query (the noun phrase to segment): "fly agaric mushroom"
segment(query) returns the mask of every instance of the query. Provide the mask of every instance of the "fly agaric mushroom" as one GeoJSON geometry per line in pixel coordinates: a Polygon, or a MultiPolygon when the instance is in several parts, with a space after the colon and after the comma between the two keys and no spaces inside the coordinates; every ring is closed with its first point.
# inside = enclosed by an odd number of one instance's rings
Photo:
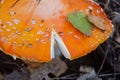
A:
{"type": "Polygon", "coordinates": [[[112,25],[110,21],[107,17],[102,9],[98,4],[91,0],[0,0],[0,46],[1,50],[5,52],[5,53],[26,60],[47,62],[49,61],[53,58],[55,57],[54,48],[55,43],[56,41],[58,45],[60,50],[65,57],[72,60],[73,59],[83,56],[95,49],[96,49],[96,47],[107,39],[112,30],[112,25]]]}

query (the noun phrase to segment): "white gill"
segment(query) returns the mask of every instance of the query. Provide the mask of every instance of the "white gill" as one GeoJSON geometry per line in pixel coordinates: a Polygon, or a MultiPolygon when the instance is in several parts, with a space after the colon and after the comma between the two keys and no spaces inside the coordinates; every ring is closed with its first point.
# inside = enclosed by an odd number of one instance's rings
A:
{"type": "Polygon", "coordinates": [[[59,48],[59,49],[64,57],[70,59],[71,59],[71,56],[67,48],[64,43],[60,37],[55,31],[56,30],[52,29],[51,42],[51,59],[55,57],[55,51],[54,53],[55,49],[55,42],[56,42],[59,48]]]}

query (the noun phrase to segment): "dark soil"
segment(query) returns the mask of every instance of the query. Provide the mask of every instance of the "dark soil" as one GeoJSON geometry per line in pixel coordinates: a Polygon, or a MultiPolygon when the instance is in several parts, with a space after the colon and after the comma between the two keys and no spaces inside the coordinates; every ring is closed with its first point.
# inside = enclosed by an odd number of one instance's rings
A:
{"type": "MultiPolygon", "coordinates": [[[[94,51],[89,54],[88,55],[78,59],[71,61],[68,60],[63,57],[61,57],[61,60],[66,63],[67,67],[67,70],[63,73],[58,76],[50,72],[45,75],[42,79],[34,78],[40,76],[40,72],[39,74],[34,71],[32,73],[28,65],[21,60],[19,59],[14,60],[13,58],[7,55],[5,55],[1,50],[0,59],[0,80],[48,80],[48,76],[49,78],[49,80],[120,80],[120,0],[94,0],[97,2],[102,6],[107,15],[111,20],[114,25],[114,30],[113,34],[111,34],[110,38],[102,44],[94,51]],[[87,72],[82,71],[81,73],[80,68],[82,66],[92,67],[95,72],[96,73],[87,74],[87,77],[85,76],[87,72]],[[91,74],[96,76],[94,76],[90,77],[91,74]],[[32,76],[35,75],[37,76],[32,76]],[[46,77],[47,75],[47,79],[46,77]]],[[[43,69],[46,67],[46,64],[43,63],[42,65],[44,64],[43,69]]],[[[35,70],[42,72],[40,68],[35,70]]],[[[47,64],[48,67],[50,65],[48,64],[47,64]]],[[[52,62],[55,64],[57,63],[52,62]]],[[[53,69],[55,67],[54,65],[53,69]]],[[[61,62],[60,63],[61,65],[61,62]]]]}

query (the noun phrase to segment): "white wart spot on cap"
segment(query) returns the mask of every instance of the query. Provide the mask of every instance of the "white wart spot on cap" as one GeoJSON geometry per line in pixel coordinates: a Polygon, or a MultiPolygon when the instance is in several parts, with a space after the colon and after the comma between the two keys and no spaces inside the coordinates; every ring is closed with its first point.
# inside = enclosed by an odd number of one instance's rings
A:
{"type": "Polygon", "coordinates": [[[24,46],[24,43],[22,43],[17,46],[22,47],[24,46]]]}
{"type": "Polygon", "coordinates": [[[101,11],[103,12],[104,11],[101,7],[101,11]]]}
{"type": "Polygon", "coordinates": [[[19,37],[14,33],[11,32],[9,35],[11,38],[16,39],[19,37]]]}
{"type": "Polygon", "coordinates": [[[59,35],[62,36],[65,34],[62,32],[58,32],[59,35]]]}
{"type": "Polygon", "coordinates": [[[80,37],[76,35],[74,35],[75,40],[76,39],[80,39],[80,37]]]}
{"type": "Polygon", "coordinates": [[[25,30],[27,32],[29,32],[33,29],[31,27],[27,27],[25,30]]]}
{"type": "Polygon", "coordinates": [[[16,12],[12,11],[10,11],[10,15],[12,16],[16,14],[16,12]]]}
{"type": "Polygon", "coordinates": [[[37,21],[34,19],[32,19],[31,22],[32,24],[36,24],[37,21]]]}
{"type": "Polygon", "coordinates": [[[69,36],[70,35],[74,32],[68,32],[69,36]]]}
{"type": "Polygon", "coordinates": [[[13,59],[16,60],[17,58],[17,56],[16,55],[12,55],[13,59]]]}
{"type": "Polygon", "coordinates": [[[1,37],[0,40],[2,42],[4,42],[6,39],[6,37],[1,37]]]}
{"type": "Polygon", "coordinates": [[[29,48],[33,46],[30,42],[27,46],[29,48]]]}
{"type": "Polygon", "coordinates": [[[14,22],[15,24],[19,24],[20,20],[16,19],[14,19],[14,22]]]}
{"type": "Polygon", "coordinates": [[[40,43],[46,44],[45,40],[42,39],[41,41],[40,39],[40,43]]]}
{"type": "Polygon", "coordinates": [[[13,25],[12,22],[9,21],[7,22],[8,26],[12,26],[13,25]]]}
{"type": "Polygon", "coordinates": [[[42,31],[38,31],[37,34],[40,35],[44,34],[44,32],[42,31]]]}
{"type": "Polygon", "coordinates": [[[20,35],[22,33],[20,31],[16,31],[16,34],[20,35]]]}
{"type": "Polygon", "coordinates": [[[88,10],[93,10],[93,7],[91,6],[87,7],[90,9],[88,10]]]}
{"type": "Polygon", "coordinates": [[[40,27],[43,27],[45,25],[42,23],[41,22],[40,27]]]}
{"type": "Polygon", "coordinates": [[[98,10],[95,12],[100,13],[100,11],[98,10]]]}
{"type": "Polygon", "coordinates": [[[6,29],[7,33],[8,32],[12,31],[10,29],[6,29]]]}
{"type": "Polygon", "coordinates": [[[13,42],[12,45],[17,45],[17,42],[13,42]]]}

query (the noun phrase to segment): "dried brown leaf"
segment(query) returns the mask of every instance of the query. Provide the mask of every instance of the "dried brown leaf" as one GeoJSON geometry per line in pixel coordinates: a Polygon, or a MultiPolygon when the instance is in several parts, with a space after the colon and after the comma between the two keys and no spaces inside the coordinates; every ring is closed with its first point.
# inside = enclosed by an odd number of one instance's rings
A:
{"type": "Polygon", "coordinates": [[[35,72],[31,73],[31,77],[30,80],[54,80],[48,76],[50,75],[48,74],[52,74],[57,77],[64,73],[67,69],[67,67],[66,63],[62,61],[59,57],[54,58],[51,62],[47,63],[46,63],[42,65],[37,69],[36,70],[35,72]]]}
{"type": "Polygon", "coordinates": [[[88,14],[88,20],[92,23],[98,28],[104,31],[106,30],[105,23],[105,19],[101,18],[102,17],[95,16],[90,14],[89,16],[88,14]]]}

